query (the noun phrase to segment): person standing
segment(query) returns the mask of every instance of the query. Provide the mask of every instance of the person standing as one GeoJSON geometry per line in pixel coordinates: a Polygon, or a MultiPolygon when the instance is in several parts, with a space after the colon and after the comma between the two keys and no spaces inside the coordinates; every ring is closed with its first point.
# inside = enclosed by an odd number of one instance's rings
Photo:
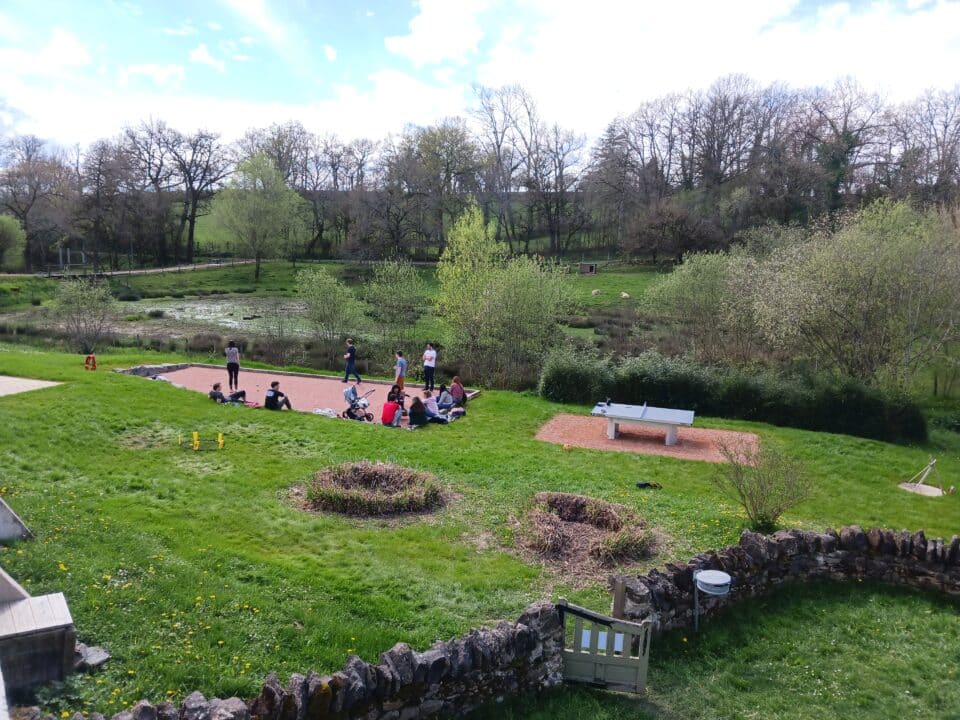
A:
{"type": "Polygon", "coordinates": [[[400,391],[403,391],[405,387],[405,378],[408,364],[401,351],[397,350],[395,354],[396,361],[394,366],[395,374],[395,386],[399,388],[400,391]]]}
{"type": "Polygon", "coordinates": [[[346,341],[346,352],[343,356],[346,362],[345,375],[342,382],[347,383],[350,375],[354,375],[358,385],[362,382],[361,378],[356,370],[356,349],[352,339],[348,338],[346,341]]]}
{"type": "Polygon", "coordinates": [[[423,354],[424,384],[425,389],[430,390],[434,390],[434,379],[436,364],[437,353],[432,343],[427,343],[427,347],[423,354]]]}
{"type": "Polygon", "coordinates": [[[227,363],[228,381],[228,385],[231,392],[239,389],[239,383],[238,378],[239,370],[240,352],[236,345],[235,341],[231,340],[225,350],[225,354],[227,363]]]}

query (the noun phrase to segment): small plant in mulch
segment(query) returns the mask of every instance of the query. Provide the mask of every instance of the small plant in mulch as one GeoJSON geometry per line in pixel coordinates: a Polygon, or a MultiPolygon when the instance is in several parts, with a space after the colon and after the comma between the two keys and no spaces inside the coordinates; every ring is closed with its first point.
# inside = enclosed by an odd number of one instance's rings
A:
{"type": "Polygon", "coordinates": [[[523,532],[525,544],[543,560],[571,563],[592,561],[605,568],[651,556],[654,549],[655,537],[638,515],[625,506],[575,494],[542,492],[536,495],[523,532]]]}
{"type": "Polygon", "coordinates": [[[306,504],[310,509],[331,511],[356,516],[375,516],[428,511],[441,507],[444,502],[443,490],[436,478],[428,473],[389,463],[363,461],[355,463],[347,463],[318,471],[305,487],[306,504]]]}

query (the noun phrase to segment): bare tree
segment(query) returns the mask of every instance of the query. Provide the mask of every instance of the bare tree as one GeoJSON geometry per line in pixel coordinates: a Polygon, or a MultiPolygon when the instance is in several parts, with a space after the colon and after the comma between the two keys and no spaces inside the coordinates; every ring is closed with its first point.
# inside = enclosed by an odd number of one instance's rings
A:
{"type": "Polygon", "coordinates": [[[230,165],[225,149],[220,143],[218,134],[200,130],[188,136],[173,130],[165,136],[168,151],[176,164],[179,183],[183,194],[181,214],[174,249],[174,259],[180,261],[180,246],[185,228],[187,235],[184,260],[192,263],[195,247],[195,227],[202,205],[212,198],[214,191],[229,173],[230,165]]]}
{"type": "Polygon", "coordinates": [[[62,235],[66,220],[63,206],[70,194],[69,172],[62,156],[48,149],[45,142],[31,135],[13,137],[3,144],[0,166],[0,198],[5,209],[19,221],[26,235],[24,259],[27,270],[32,271],[38,263],[42,263],[50,246],[62,235]]]}

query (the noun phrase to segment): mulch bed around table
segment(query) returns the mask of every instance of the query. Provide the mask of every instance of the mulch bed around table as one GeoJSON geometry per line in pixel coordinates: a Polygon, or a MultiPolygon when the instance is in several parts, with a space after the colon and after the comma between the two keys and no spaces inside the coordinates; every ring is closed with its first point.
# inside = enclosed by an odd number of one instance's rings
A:
{"type": "Polygon", "coordinates": [[[755,448],[760,440],[755,434],[741,432],[689,427],[680,428],[677,445],[667,446],[664,442],[664,431],[640,426],[621,426],[620,436],[612,440],[607,437],[607,422],[605,418],[562,413],[555,416],[539,429],[536,435],[537,440],[574,447],[640,453],[711,462],[725,462],[717,446],[718,440],[733,444],[742,443],[755,448]]]}

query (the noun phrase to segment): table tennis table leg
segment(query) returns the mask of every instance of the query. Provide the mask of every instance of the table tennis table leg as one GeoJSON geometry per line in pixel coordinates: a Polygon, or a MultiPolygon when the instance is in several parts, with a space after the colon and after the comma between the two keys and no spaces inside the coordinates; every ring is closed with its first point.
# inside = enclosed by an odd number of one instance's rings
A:
{"type": "Polygon", "coordinates": [[[609,439],[615,439],[617,435],[619,428],[619,424],[612,419],[608,419],[608,429],[607,434],[609,439]]]}
{"type": "Polygon", "coordinates": [[[675,426],[669,426],[666,433],[665,445],[670,446],[677,444],[678,428],[675,426]]]}

